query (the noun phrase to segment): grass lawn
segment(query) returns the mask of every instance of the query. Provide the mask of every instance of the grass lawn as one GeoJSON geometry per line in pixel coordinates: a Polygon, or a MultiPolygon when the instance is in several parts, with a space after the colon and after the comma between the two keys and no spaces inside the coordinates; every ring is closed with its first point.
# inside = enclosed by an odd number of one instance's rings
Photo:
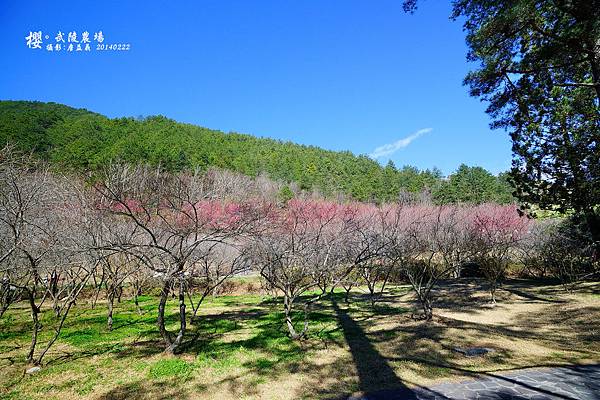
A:
{"type": "MultiPolygon", "coordinates": [[[[312,313],[309,339],[296,343],[286,337],[279,305],[271,299],[255,295],[224,296],[207,299],[197,320],[190,324],[188,346],[176,357],[166,356],[155,325],[157,298],[142,297],[143,314],[138,314],[132,302],[126,301],[116,306],[113,332],[107,332],[104,303],[99,302],[94,310],[82,300],[73,310],[58,341],[47,356],[41,372],[24,375],[24,360],[30,339],[30,316],[24,302],[9,310],[0,321],[0,398],[7,399],[146,399],[243,399],[334,398],[352,393],[402,386],[427,385],[438,381],[520,367],[600,362],[600,284],[585,284],[569,295],[558,285],[535,286],[523,281],[510,281],[498,294],[499,304],[489,307],[487,294],[478,284],[465,282],[444,285],[438,289],[434,321],[416,321],[409,318],[415,307],[409,288],[404,286],[393,287],[380,303],[372,308],[361,290],[354,291],[349,304],[345,304],[341,292],[321,302],[312,313]],[[453,347],[489,346],[496,351],[483,357],[469,358],[455,352],[453,347]]],[[[53,315],[48,311],[43,314],[44,321],[50,325],[53,315]]],[[[173,301],[171,323],[176,324],[176,309],[173,301]]],[[[40,339],[48,339],[49,333],[46,329],[40,339]]]]}

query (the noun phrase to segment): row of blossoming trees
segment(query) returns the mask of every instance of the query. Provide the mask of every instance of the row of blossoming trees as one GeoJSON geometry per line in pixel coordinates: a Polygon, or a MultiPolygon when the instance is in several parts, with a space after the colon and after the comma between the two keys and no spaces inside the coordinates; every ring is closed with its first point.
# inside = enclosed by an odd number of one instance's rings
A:
{"type": "MultiPolygon", "coordinates": [[[[344,288],[347,294],[356,285],[366,286],[374,303],[380,298],[387,284],[401,280],[411,284],[423,318],[432,318],[434,287],[440,279],[458,277],[467,262],[476,263],[489,283],[491,298],[495,302],[495,291],[509,264],[522,253],[519,246],[533,230],[531,220],[519,216],[515,206],[483,205],[438,206],[400,203],[378,205],[344,201],[328,201],[314,195],[301,196],[285,202],[277,200],[278,184],[263,178],[252,179],[224,172],[170,174],[153,167],[116,164],[108,166],[99,174],[85,178],[52,173],[47,166],[6,148],[0,153],[0,240],[1,314],[18,301],[27,302],[32,317],[31,342],[27,358],[30,363],[38,364],[58,337],[71,309],[84,292],[94,304],[102,290],[107,306],[107,329],[112,329],[113,303],[121,297],[125,288],[136,300],[149,281],[160,289],[156,322],[167,352],[176,352],[184,342],[188,321],[197,315],[203,301],[230,277],[253,271],[261,276],[266,289],[282,298],[283,317],[291,338],[298,339],[307,335],[311,305],[337,288],[344,288]],[[174,332],[166,328],[169,301],[177,301],[179,327],[174,332]],[[38,333],[44,329],[51,330],[49,342],[38,344],[38,333]],[[40,314],[54,312],[53,324],[40,324],[40,314]]],[[[529,245],[526,256],[531,259],[535,253],[529,245]]]]}

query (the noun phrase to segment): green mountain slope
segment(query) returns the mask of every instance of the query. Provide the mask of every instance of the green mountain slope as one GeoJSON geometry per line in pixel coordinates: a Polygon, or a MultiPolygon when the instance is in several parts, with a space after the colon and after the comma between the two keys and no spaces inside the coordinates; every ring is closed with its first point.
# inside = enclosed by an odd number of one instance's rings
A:
{"type": "Polygon", "coordinates": [[[440,202],[465,201],[510,201],[510,189],[504,179],[495,177],[482,169],[467,169],[466,174],[476,175],[476,179],[460,179],[461,190],[453,190],[451,178],[443,181],[440,170],[421,170],[409,166],[398,169],[391,163],[384,167],[365,155],[357,156],[349,152],[336,152],[314,147],[236,133],[226,133],[189,124],[180,123],[161,116],[154,116],[141,119],[127,118],[112,119],[83,109],[75,109],[61,104],[21,101],[0,101],[0,145],[9,142],[26,151],[33,151],[43,158],[68,168],[94,169],[112,160],[158,163],[171,170],[195,167],[205,168],[212,166],[231,170],[252,176],[265,172],[273,179],[298,183],[302,189],[317,189],[327,196],[340,191],[359,200],[386,201],[396,199],[401,191],[418,192],[429,189],[440,202]],[[467,200],[460,197],[465,190],[471,191],[467,200]],[[472,186],[464,189],[465,182],[472,186]]]}

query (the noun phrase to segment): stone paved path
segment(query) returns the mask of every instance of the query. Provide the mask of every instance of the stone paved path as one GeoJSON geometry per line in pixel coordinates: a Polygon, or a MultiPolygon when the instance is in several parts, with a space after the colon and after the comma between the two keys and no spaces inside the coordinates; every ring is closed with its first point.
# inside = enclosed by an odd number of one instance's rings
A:
{"type": "Polygon", "coordinates": [[[526,369],[490,375],[481,378],[441,384],[427,388],[419,388],[410,393],[405,389],[388,391],[370,394],[360,397],[361,400],[405,399],[428,400],[437,400],[460,399],[464,400],[481,399],[498,400],[502,399],[529,400],[600,400],[600,365],[591,365],[587,366],[559,367],[552,368],[526,369]]]}

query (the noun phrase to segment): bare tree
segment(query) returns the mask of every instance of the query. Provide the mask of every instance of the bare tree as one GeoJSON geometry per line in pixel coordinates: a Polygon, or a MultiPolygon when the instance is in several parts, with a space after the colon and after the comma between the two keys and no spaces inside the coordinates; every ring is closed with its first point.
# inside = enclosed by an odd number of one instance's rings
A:
{"type": "Polygon", "coordinates": [[[547,262],[547,256],[549,253],[547,246],[560,224],[561,220],[554,218],[555,219],[533,220],[529,230],[523,236],[517,245],[515,252],[516,257],[523,268],[522,274],[532,277],[544,278],[551,272],[550,263],[547,262]]]}
{"type": "Polygon", "coordinates": [[[593,243],[574,221],[564,218],[565,219],[542,220],[533,221],[531,228],[526,232],[521,240],[517,243],[518,249],[517,253],[529,273],[533,274],[544,275],[548,274],[560,279],[565,289],[570,292],[579,281],[596,275],[599,271],[599,265],[594,265],[593,243]]]}
{"type": "Polygon", "coordinates": [[[265,219],[267,226],[255,239],[255,244],[253,248],[252,259],[264,279],[283,296],[284,320],[291,338],[300,340],[306,336],[308,329],[310,306],[324,296],[331,281],[331,268],[338,263],[341,254],[337,245],[343,236],[345,225],[339,205],[332,202],[304,200],[292,200],[283,208],[271,208],[265,219]],[[303,301],[304,322],[299,332],[294,325],[293,314],[296,305],[307,292],[320,286],[318,294],[303,301]]]}
{"type": "Polygon", "coordinates": [[[386,260],[382,258],[370,258],[360,263],[357,267],[358,273],[362,281],[366,284],[369,293],[369,297],[372,307],[382,297],[391,275],[394,269],[392,264],[386,262],[386,260]]]}
{"type": "Polygon", "coordinates": [[[504,206],[489,204],[484,204],[475,209],[471,226],[472,238],[472,243],[476,251],[475,257],[483,274],[488,282],[492,305],[496,303],[496,291],[498,286],[505,277],[507,268],[519,242],[528,229],[529,220],[525,217],[519,215],[515,206],[504,206]]]}
{"type": "Polygon", "coordinates": [[[207,243],[197,249],[203,253],[201,257],[197,257],[198,261],[185,272],[186,290],[193,314],[195,318],[202,303],[208,295],[215,292],[225,281],[231,277],[245,273],[250,269],[247,253],[247,248],[240,244],[218,242],[214,243],[207,243]]]}
{"type": "Polygon", "coordinates": [[[438,221],[437,228],[434,235],[432,236],[433,244],[443,265],[442,268],[447,271],[449,275],[455,278],[461,277],[461,270],[464,263],[473,258],[473,248],[468,224],[471,218],[473,207],[468,205],[446,205],[437,209],[437,217],[438,221]]]}
{"type": "Polygon", "coordinates": [[[387,244],[384,233],[387,228],[387,219],[390,207],[379,207],[368,204],[353,203],[346,206],[345,213],[344,235],[340,235],[336,245],[341,253],[340,262],[330,270],[333,274],[332,281],[332,291],[337,286],[342,286],[345,291],[345,299],[347,303],[350,290],[361,283],[367,284],[372,305],[380,298],[384,291],[389,278],[392,272],[392,266],[386,262],[384,255],[387,244]]]}
{"type": "Polygon", "coordinates": [[[71,235],[79,223],[81,206],[78,196],[70,179],[51,174],[47,165],[35,161],[29,158],[15,158],[12,163],[2,165],[2,191],[0,211],[2,224],[12,235],[11,242],[15,246],[3,263],[3,283],[13,290],[18,291],[28,302],[32,320],[31,342],[27,357],[28,362],[37,365],[41,364],[43,358],[58,337],[71,308],[90,275],[90,267],[81,259],[76,242],[71,235]],[[55,317],[54,324],[48,324],[54,328],[54,333],[40,352],[36,352],[39,332],[43,329],[39,316],[44,310],[44,306],[50,300],[55,317]]]}
{"type": "Polygon", "coordinates": [[[137,269],[138,265],[133,258],[127,252],[116,252],[106,254],[99,258],[102,274],[99,286],[105,285],[107,304],[107,330],[113,330],[113,315],[115,299],[119,301],[122,295],[125,282],[137,269]]]}
{"type": "Polygon", "coordinates": [[[99,206],[107,212],[129,220],[132,231],[125,242],[117,245],[139,260],[163,280],[158,309],[157,325],[166,346],[165,352],[174,353],[181,344],[187,327],[186,314],[187,277],[189,272],[206,258],[205,246],[232,241],[251,224],[253,214],[243,205],[218,201],[212,190],[213,186],[199,173],[173,175],[147,166],[133,166],[113,164],[105,169],[102,181],[95,185],[100,195],[99,206]],[[169,295],[172,291],[177,294],[179,310],[179,329],[175,334],[165,328],[165,312],[169,295]]]}
{"type": "Polygon", "coordinates": [[[27,218],[36,205],[38,187],[31,187],[25,174],[27,165],[33,161],[29,157],[25,157],[14,150],[11,146],[6,145],[0,152],[0,272],[1,276],[0,297],[0,318],[12,303],[20,298],[22,290],[11,282],[15,280],[17,253],[25,234],[28,223],[27,218]]]}
{"type": "MultiPolygon", "coordinates": [[[[137,258],[133,257],[129,257],[129,261],[128,265],[130,268],[129,280],[132,286],[132,295],[135,306],[138,314],[142,314],[142,309],[139,302],[139,299],[147,288],[150,281],[151,275],[149,270],[145,266],[145,264],[141,263],[137,258]]],[[[129,255],[128,253],[125,254],[129,255]]]]}
{"type": "Polygon", "coordinates": [[[453,247],[457,242],[452,236],[457,222],[453,209],[426,205],[413,205],[397,207],[393,218],[388,225],[388,241],[387,256],[389,260],[398,270],[398,274],[403,276],[408,280],[423,311],[422,318],[429,320],[433,317],[433,289],[440,279],[448,276],[450,272],[456,269],[456,258],[459,251],[453,247]]]}
{"type": "MultiPolygon", "coordinates": [[[[362,283],[361,277],[357,269],[354,265],[350,265],[343,263],[337,265],[337,271],[336,275],[339,276],[338,282],[339,281],[338,285],[342,287],[344,291],[344,302],[348,304],[350,293],[353,288],[359,287],[362,283]]],[[[332,291],[336,288],[333,285],[331,289],[332,291]]]]}

